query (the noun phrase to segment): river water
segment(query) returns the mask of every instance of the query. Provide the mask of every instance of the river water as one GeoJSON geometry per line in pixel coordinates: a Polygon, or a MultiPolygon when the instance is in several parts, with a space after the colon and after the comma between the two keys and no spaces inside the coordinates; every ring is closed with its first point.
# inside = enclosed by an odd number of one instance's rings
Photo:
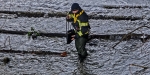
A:
{"type": "MultiPolygon", "coordinates": [[[[149,70],[150,64],[150,41],[148,40],[144,43],[139,40],[131,39],[127,41],[123,41],[116,45],[120,40],[98,39],[92,39],[85,45],[89,55],[83,64],[79,63],[78,59],[77,52],[74,45],[74,41],[70,44],[66,44],[66,37],[52,37],[38,36],[37,39],[28,38],[27,34],[25,35],[6,34],[0,33],[0,50],[10,50],[35,51],[42,51],[63,52],[67,52],[67,57],[62,57],[59,55],[39,55],[32,53],[28,54],[20,53],[6,53],[0,52],[0,75],[150,75],[150,68],[149,70]],[[3,59],[5,58],[9,58],[10,62],[4,65],[3,59]],[[115,48],[111,48],[115,45],[115,48]],[[147,66],[149,68],[143,68],[147,66]]],[[[119,15],[128,16],[145,17],[141,20],[137,20],[133,21],[129,20],[118,20],[110,19],[106,20],[100,19],[90,19],[91,30],[91,34],[126,34],[141,26],[145,25],[148,26],[150,18],[150,6],[149,8],[150,0],[145,0],[141,1],[141,0],[134,1],[128,0],[117,0],[119,1],[113,0],[94,0],[98,2],[96,3],[93,1],[84,1],[78,0],[82,3],[81,5],[87,12],[89,14],[97,13],[96,16],[101,15],[119,15]],[[147,6],[149,7],[137,8],[129,8],[109,9],[103,8],[102,5],[111,5],[111,1],[113,5],[121,5],[126,6],[124,5],[135,6],[147,6]]],[[[19,31],[30,31],[32,26],[36,31],[48,33],[65,33],[66,29],[65,28],[65,17],[50,17],[46,18],[42,17],[18,17],[14,14],[8,14],[0,13],[0,29],[19,31]]],[[[67,0],[41,0],[43,1],[37,0],[21,0],[23,1],[17,0],[0,0],[0,10],[17,11],[25,11],[56,12],[64,12],[69,11],[69,8],[72,2],[67,0]]],[[[150,31],[149,28],[141,28],[133,33],[140,33],[149,34],[150,31]]],[[[75,0],[72,1],[75,2],[75,0]]]]}

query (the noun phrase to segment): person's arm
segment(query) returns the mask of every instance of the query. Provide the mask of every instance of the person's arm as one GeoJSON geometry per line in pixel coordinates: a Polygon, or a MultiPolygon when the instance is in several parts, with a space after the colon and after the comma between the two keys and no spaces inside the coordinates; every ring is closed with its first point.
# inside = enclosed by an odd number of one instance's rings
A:
{"type": "Polygon", "coordinates": [[[66,17],[66,21],[72,22],[73,21],[73,17],[71,16],[72,14],[73,13],[69,12],[66,17]]]}

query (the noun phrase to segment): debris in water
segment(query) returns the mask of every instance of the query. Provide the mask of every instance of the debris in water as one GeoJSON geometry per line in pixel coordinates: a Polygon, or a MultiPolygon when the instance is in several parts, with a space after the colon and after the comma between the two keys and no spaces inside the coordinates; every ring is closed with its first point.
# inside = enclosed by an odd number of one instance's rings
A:
{"type": "Polygon", "coordinates": [[[67,56],[67,52],[64,52],[60,54],[62,58],[63,57],[66,57],[67,56]]]}

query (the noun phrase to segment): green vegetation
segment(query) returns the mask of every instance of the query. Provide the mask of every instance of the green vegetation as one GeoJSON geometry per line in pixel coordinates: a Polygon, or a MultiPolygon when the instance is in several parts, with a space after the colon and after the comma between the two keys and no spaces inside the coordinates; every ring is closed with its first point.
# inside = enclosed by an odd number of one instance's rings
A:
{"type": "Polygon", "coordinates": [[[38,35],[39,36],[41,34],[36,31],[35,30],[32,26],[31,28],[31,32],[28,32],[28,38],[31,38],[32,36],[32,39],[36,39],[38,35]]]}

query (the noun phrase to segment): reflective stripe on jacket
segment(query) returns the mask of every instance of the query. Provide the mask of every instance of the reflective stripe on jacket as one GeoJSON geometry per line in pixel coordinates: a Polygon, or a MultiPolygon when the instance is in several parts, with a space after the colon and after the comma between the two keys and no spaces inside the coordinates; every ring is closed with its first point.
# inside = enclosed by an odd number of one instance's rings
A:
{"type": "Polygon", "coordinates": [[[72,19],[73,21],[73,23],[72,24],[77,34],[80,36],[88,35],[89,33],[90,28],[88,20],[88,15],[82,10],[81,10],[76,14],[74,14],[70,12],[69,15],[72,19]]]}

